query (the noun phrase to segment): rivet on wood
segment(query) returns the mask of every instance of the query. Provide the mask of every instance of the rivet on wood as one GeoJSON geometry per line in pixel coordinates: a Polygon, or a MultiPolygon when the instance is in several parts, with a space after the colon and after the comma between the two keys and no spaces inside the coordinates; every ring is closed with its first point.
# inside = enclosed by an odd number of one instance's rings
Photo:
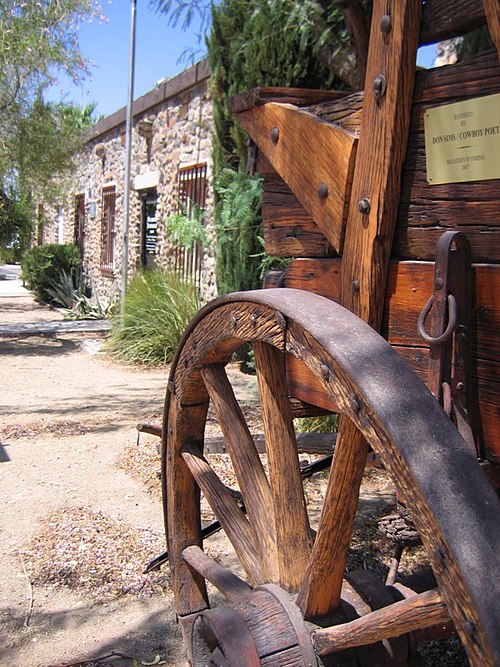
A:
{"type": "Polygon", "coordinates": [[[371,203],[369,199],[365,197],[358,202],[358,209],[361,213],[366,214],[370,213],[371,207],[371,203]]]}
{"type": "Polygon", "coordinates": [[[326,199],[328,195],[328,188],[326,184],[327,183],[321,183],[318,187],[317,193],[319,198],[322,199],[326,199]]]}
{"type": "Polygon", "coordinates": [[[321,364],[321,375],[322,379],[326,382],[330,381],[332,377],[332,373],[330,368],[325,364],[321,364]]]}
{"type": "Polygon", "coordinates": [[[352,283],[352,293],[355,294],[359,293],[360,289],[360,284],[358,280],[353,280],[352,283]]]}
{"type": "Polygon", "coordinates": [[[380,30],[385,34],[389,33],[392,27],[392,23],[390,15],[387,14],[382,17],[380,24],[380,30]]]}
{"type": "Polygon", "coordinates": [[[372,86],[372,90],[374,97],[379,101],[385,94],[387,86],[387,81],[384,75],[380,74],[374,78],[372,86]]]}
{"type": "Polygon", "coordinates": [[[359,401],[356,396],[353,396],[349,398],[349,404],[352,410],[355,414],[359,413],[361,409],[361,405],[359,401]]]}
{"type": "Polygon", "coordinates": [[[474,624],[470,621],[467,620],[462,623],[462,629],[465,635],[466,634],[469,638],[473,638],[475,634],[475,628],[474,624]]]}
{"type": "Polygon", "coordinates": [[[436,565],[440,566],[443,564],[445,556],[442,550],[438,548],[436,548],[433,553],[433,557],[436,564],[436,565]]]}
{"type": "Polygon", "coordinates": [[[278,144],[277,143],[279,139],[279,130],[277,127],[273,127],[271,131],[271,139],[274,144],[278,144]]]}

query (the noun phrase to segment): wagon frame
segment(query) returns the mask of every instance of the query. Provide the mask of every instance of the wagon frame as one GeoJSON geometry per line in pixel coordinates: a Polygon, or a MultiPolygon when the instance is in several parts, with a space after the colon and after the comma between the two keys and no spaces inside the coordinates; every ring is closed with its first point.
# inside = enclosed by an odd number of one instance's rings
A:
{"type": "MultiPolygon", "coordinates": [[[[425,182],[423,116],[428,109],[500,93],[500,7],[495,0],[374,0],[363,95],[261,88],[233,99],[231,108],[257,148],[257,170],[265,176],[264,223],[268,250],[296,256],[286,271],[267,277],[266,289],[229,295],[206,305],[188,327],[172,365],[164,411],[162,458],[164,507],[176,610],[192,665],[405,665],[410,643],[452,626],[460,637],[471,665],[500,665],[500,523],[497,464],[500,459],[497,343],[499,308],[494,298],[499,286],[498,177],[433,185],[425,182]],[[365,572],[345,573],[345,564],[368,447],[376,451],[395,482],[400,501],[408,508],[431,561],[433,583],[428,588],[391,578],[388,585],[365,572]],[[318,530],[310,530],[292,417],[324,410],[342,414],[318,530]],[[451,73],[434,71],[414,77],[417,46],[458,35],[486,23],[497,49],[451,73]],[[241,344],[250,342],[254,351],[269,470],[267,474],[224,367],[241,344]],[[205,427],[209,403],[217,416],[239,485],[238,494],[225,486],[204,455],[205,427]],[[204,552],[199,493],[205,496],[236,553],[237,570],[224,567],[204,552]],[[226,600],[216,604],[206,584],[218,589],[226,600]],[[479,221],[473,225],[465,218],[474,213],[479,221]]],[[[352,24],[358,13],[355,0],[338,2],[352,24]]]]}

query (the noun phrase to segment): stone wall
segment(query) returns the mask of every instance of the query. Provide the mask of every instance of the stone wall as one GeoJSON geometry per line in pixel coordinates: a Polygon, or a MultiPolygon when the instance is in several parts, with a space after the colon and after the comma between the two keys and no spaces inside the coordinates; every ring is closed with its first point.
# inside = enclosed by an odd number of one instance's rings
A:
{"type": "MultiPolygon", "coordinates": [[[[211,147],[212,108],[207,91],[209,69],[206,63],[199,63],[134,101],[133,113],[129,229],[128,276],[144,264],[144,199],[156,196],[157,241],[154,263],[165,268],[175,253],[168,232],[168,217],[178,212],[178,175],[180,169],[206,163],[206,215],[207,238],[213,239],[213,209],[211,147]]],[[[123,208],[126,147],[126,109],[122,109],[98,123],[87,132],[77,171],[72,182],[65,205],[59,211],[45,212],[44,241],[58,240],[58,233],[63,229],[63,242],[80,242],[83,249],[83,267],[87,281],[100,300],[109,302],[119,294],[122,270],[124,212],[123,208]],[[115,221],[113,235],[114,248],[112,265],[103,268],[103,193],[115,189],[115,221]],[[76,211],[78,200],[81,206],[82,216],[79,235],[76,211]]],[[[207,301],[216,295],[213,240],[203,248],[200,287],[203,299],[207,301]]],[[[153,255],[147,255],[148,263],[153,255]]]]}

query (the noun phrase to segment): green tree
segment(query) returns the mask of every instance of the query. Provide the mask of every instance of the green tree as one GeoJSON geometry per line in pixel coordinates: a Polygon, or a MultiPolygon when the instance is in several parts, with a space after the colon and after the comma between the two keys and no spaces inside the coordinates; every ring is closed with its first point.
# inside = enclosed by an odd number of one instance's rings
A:
{"type": "Polygon", "coordinates": [[[55,81],[58,74],[63,73],[78,83],[88,74],[88,65],[79,53],[78,28],[82,21],[103,18],[99,4],[94,0],[0,0],[0,244],[25,243],[29,236],[34,217],[34,205],[37,197],[49,201],[54,200],[55,190],[54,183],[71,168],[73,154],[78,142],[78,137],[92,119],[93,106],[82,109],[71,105],[47,103],[43,100],[44,91],[55,81]]]}

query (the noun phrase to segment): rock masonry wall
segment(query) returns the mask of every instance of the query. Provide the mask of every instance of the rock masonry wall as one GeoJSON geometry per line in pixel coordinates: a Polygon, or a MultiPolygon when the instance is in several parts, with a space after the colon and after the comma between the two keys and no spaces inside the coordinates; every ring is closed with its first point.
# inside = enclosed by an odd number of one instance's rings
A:
{"type": "MultiPolygon", "coordinates": [[[[128,270],[129,278],[142,264],[141,255],[144,231],[143,218],[143,196],[155,193],[157,197],[156,218],[158,223],[155,262],[160,267],[167,267],[175,247],[168,237],[167,218],[178,211],[178,169],[200,164],[207,165],[206,213],[205,220],[208,241],[203,249],[200,286],[202,298],[206,301],[216,296],[214,247],[211,142],[212,108],[207,91],[209,68],[205,63],[199,63],[176,77],[161,83],[158,87],[134,102],[134,114],[132,135],[128,270]]],[[[119,293],[122,275],[124,178],[126,153],[126,137],[125,108],[99,122],[87,133],[77,171],[69,188],[65,205],[58,211],[46,211],[42,242],[77,242],[76,205],[77,197],[84,201],[83,231],[83,266],[86,279],[95,294],[104,302],[112,301],[119,293]],[[102,239],[103,189],[115,188],[114,256],[112,270],[102,269],[102,239]]]]}

